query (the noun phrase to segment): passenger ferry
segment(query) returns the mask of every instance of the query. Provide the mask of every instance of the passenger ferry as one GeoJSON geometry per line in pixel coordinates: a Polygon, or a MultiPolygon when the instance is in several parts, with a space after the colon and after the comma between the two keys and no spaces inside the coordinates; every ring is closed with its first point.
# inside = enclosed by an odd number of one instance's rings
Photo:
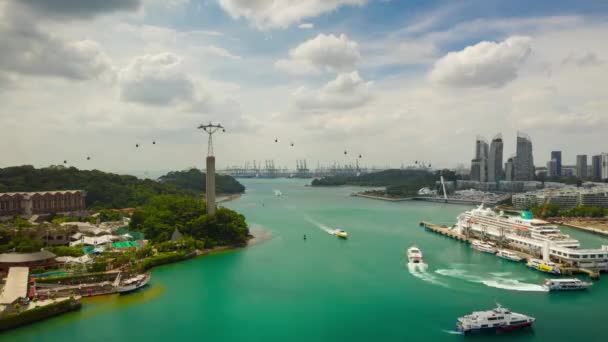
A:
{"type": "Polygon", "coordinates": [[[542,272],[554,274],[558,275],[561,274],[561,273],[558,267],[555,263],[549,261],[545,261],[538,259],[531,258],[527,263],[527,266],[542,272]]]}
{"type": "Polygon", "coordinates": [[[566,291],[581,290],[585,290],[589,288],[593,283],[585,282],[576,278],[572,278],[570,279],[546,279],[543,286],[550,291],[566,291]]]}
{"type": "Polygon", "coordinates": [[[515,248],[533,255],[541,255],[567,265],[577,267],[582,267],[608,271],[608,245],[595,249],[579,249],[580,245],[579,241],[561,232],[558,227],[542,220],[534,219],[530,211],[522,211],[519,216],[509,216],[501,212],[497,213],[493,210],[482,205],[477,208],[460,214],[457,222],[453,229],[460,234],[468,236],[472,235],[483,236],[487,239],[509,244],[515,248]]]}
{"type": "Polygon", "coordinates": [[[520,262],[524,259],[512,251],[501,249],[500,248],[496,254],[499,257],[509,260],[517,262],[520,262]]]}
{"type": "Polygon", "coordinates": [[[497,304],[497,307],[491,310],[474,312],[468,315],[459,318],[457,324],[458,330],[464,334],[467,334],[477,332],[486,332],[507,331],[516,330],[532,326],[536,318],[523,314],[512,312],[508,309],[504,308],[497,304]]]}
{"type": "Polygon", "coordinates": [[[421,250],[418,248],[414,246],[411,247],[407,249],[407,255],[409,263],[423,263],[423,259],[421,250]]]}
{"type": "Polygon", "coordinates": [[[471,243],[472,248],[482,252],[491,254],[495,254],[497,251],[493,244],[477,240],[473,240],[471,243]]]}

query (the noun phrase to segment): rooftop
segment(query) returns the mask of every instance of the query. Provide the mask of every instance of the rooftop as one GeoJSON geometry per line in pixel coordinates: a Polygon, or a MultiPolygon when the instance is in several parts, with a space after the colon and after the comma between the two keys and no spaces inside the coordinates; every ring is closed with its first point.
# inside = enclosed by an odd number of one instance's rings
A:
{"type": "Polygon", "coordinates": [[[0,304],[6,305],[11,304],[18,299],[27,297],[27,292],[29,272],[29,267],[11,267],[9,270],[5,286],[0,294],[0,304]]]}
{"type": "Polygon", "coordinates": [[[6,253],[0,254],[0,263],[20,263],[40,261],[51,259],[55,259],[56,255],[48,251],[39,251],[41,252],[27,253],[6,253]]]}

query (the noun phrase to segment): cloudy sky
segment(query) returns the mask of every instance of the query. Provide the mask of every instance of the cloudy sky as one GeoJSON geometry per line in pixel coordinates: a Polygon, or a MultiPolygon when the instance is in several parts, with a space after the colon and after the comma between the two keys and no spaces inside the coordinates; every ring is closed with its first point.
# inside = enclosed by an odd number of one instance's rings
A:
{"type": "Polygon", "coordinates": [[[574,163],[575,155],[608,152],[606,136],[608,128],[608,1],[518,1],[294,0],[0,0],[0,122],[1,166],[28,164],[39,166],[64,163],[78,167],[117,171],[181,169],[190,166],[202,166],[207,140],[196,128],[199,123],[221,122],[228,130],[217,137],[215,149],[220,167],[258,160],[274,159],[277,165],[295,166],[295,159],[307,159],[309,164],[352,162],[356,154],[363,154],[362,164],[398,166],[425,159],[437,166],[467,165],[473,156],[475,135],[503,134],[507,156],[513,153],[516,131],[527,132],[533,139],[536,165],[544,165],[552,149],[564,150],[565,163],[574,163]]]}

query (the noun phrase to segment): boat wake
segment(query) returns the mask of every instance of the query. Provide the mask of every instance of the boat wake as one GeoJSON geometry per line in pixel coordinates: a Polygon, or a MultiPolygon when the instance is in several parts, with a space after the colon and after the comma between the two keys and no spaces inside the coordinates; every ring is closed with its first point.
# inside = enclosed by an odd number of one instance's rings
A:
{"type": "Polygon", "coordinates": [[[310,218],[306,218],[307,221],[316,226],[320,229],[326,232],[331,235],[335,235],[337,229],[333,229],[329,227],[310,218]]]}
{"type": "Polygon", "coordinates": [[[428,265],[424,263],[409,263],[408,261],[407,266],[410,274],[415,277],[422,280],[433,284],[442,286],[447,287],[447,284],[442,282],[433,274],[428,272],[428,265]]]}
{"type": "Polygon", "coordinates": [[[460,331],[452,330],[444,330],[442,331],[448,334],[457,335],[462,335],[464,334],[460,331]]]}
{"type": "Polygon", "coordinates": [[[445,276],[468,281],[470,282],[483,284],[487,286],[506,290],[517,291],[540,292],[548,292],[542,285],[540,285],[522,282],[516,279],[508,278],[505,277],[511,274],[509,272],[491,273],[489,278],[468,273],[466,270],[458,269],[440,269],[435,271],[435,273],[445,276]]]}

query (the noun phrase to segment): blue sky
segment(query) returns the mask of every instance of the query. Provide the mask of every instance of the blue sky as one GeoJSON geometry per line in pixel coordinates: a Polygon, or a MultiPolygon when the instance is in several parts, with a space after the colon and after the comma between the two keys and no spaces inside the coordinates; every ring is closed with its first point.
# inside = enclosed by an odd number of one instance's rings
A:
{"type": "Polygon", "coordinates": [[[50,0],[43,3],[32,0],[0,0],[0,102],[0,121],[8,132],[0,137],[0,143],[15,147],[3,157],[2,166],[20,164],[49,165],[68,159],[73,166],[121,171],[175,169],[201,165],[205,141],[194,128],[198,122],[219,121],[229,127],[227,134],[218,138],[216,149],[220,166],[242,164],[246,161],[274,159],[277,164],[293,167],[296,159],[307,159],[309,164],[352,163],[342,152],[344,148],[364,155],[363,164],[397,166],[424,159],[439,166],[467,165],[472,157],[475,136],[504,133],[506,155],[513,153],[516,131],[526,132],[534,139],[536,165],[543,166],[551,150],[563,149],[565,162],[574,162],[576,154],[598,154],[607,148],[601,137],[608,124],[608,104],[603,91],[608,74],[608,47],[603,40],[608,36],[607,1],[456,1],[318,0],[122,0],[96,1],[50,0]],[[131,150],[136,142],[159,140],[154,149],[131,150]],[[90,153],[93,161],[84,161],[90,153]]]}

